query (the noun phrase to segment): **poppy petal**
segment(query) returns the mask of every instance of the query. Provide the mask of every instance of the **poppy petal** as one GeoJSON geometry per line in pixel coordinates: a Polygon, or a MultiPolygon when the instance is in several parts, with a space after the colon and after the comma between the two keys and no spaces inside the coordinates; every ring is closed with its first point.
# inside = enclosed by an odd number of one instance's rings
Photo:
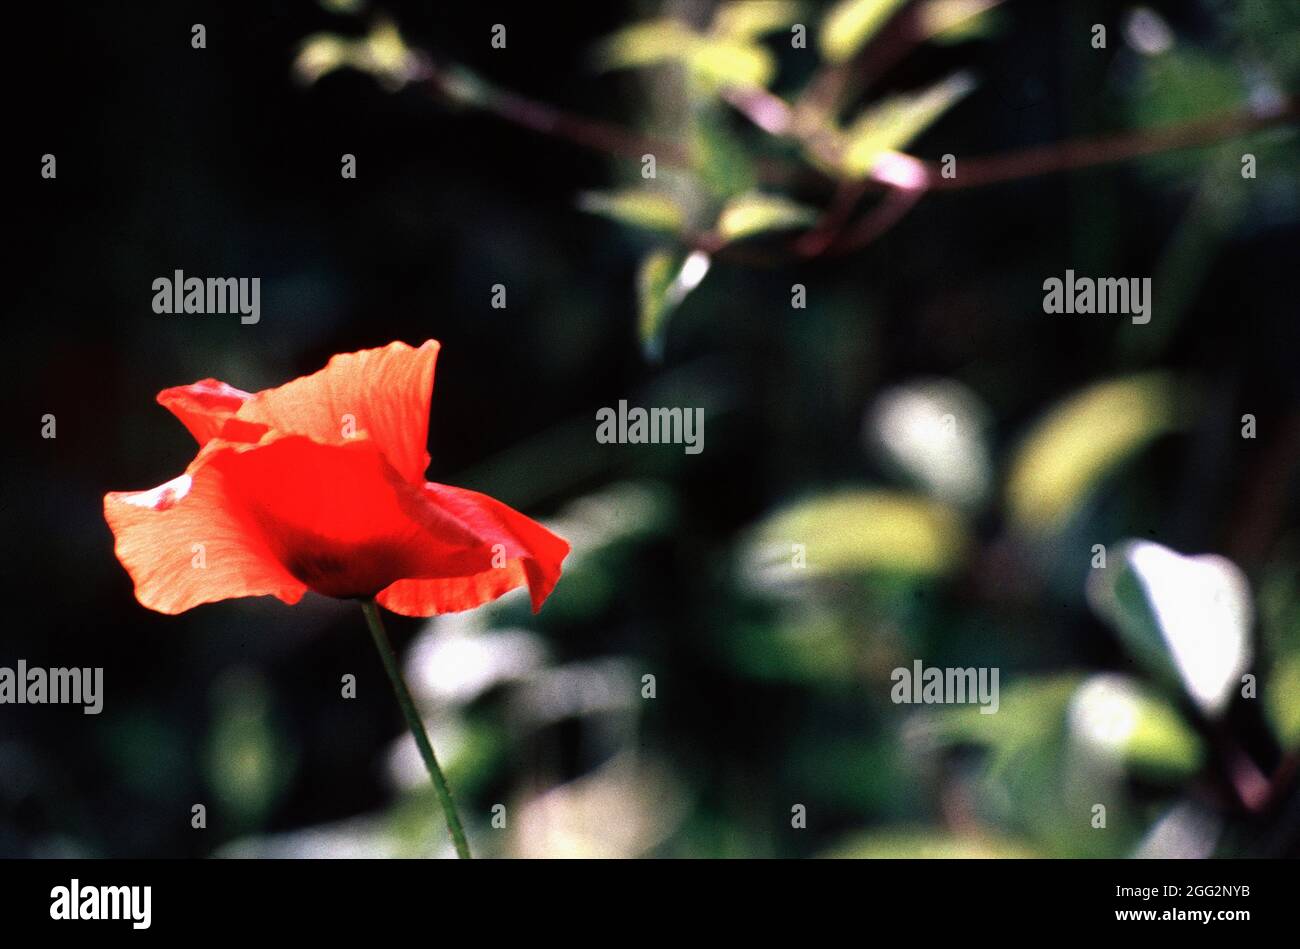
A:
{"type": "Polygon", "coordinates": [[[105,516],[115,536],[117,555],[131,576],[142,605],[174,614],[207,601],[266,594],[294,604],[308,589],[337,598],[377,598],[389,609],[412,616],[470,609],[519,586],[527,586],[536,612],[556,584],[570,545],[535,522],[484,494],[422,481],[429,462],[426,441],[438,343],[430,340],[417,349],[403,343],[334,357],[322,371],[252,395],[212,378],[162,391],[157,400],[177,416],[203,447],[184,475],[147,492],[113,492],[105,496],[105,516]]]}
{"type": "Polygon", "coordinates": [[[189,385],[173,387],[159,392],[156,400],[169,410],[185,425],[201,446],[218,436],[231,440],[244,441],[257,441],[266,430],[266,425],[233,422],[237,410],[253,395],[219,380],[208,378],[189,385]]]}
{"type": "Polygon", "coordinates": [[[222,473],[229,506],[242,512],[249,530],[256,533],[287,572],[316,592],[339,598],[370,598],[400,579],[472,575],[489,570],[496,536],[483,537],[454,514],[429,501],[423,489],[406,481],[390,464],[371,440],[358,439],[343,445],[326,445],[302,435],[277,437],[213,454],[208,464],[222,473]]]}
{"type": "Polygon", "coordinates": [[[239,513],[227,504],[224,479],[218,470],[202,464],[202,453],[186,474],[148,491],[108,493],[104,500],[104,515],[115,537],[115,553],[133,580],[137,599],[145,607],[168,614],[180,613],[200,604],[235,597],[272,595],[291,605],[300,600],[307,587],[290,575],[255,534],[250,534],[239,513]]]}
{"type": "Polygon", "coordinates": [[[558,581],[562,563],[571,548],[568,543],[536,522],[493,498],[470,490],[426,482],[423,495],[434,505],[483,539],[492,555],[487,568],[464,574],[421,579],[402,579],[384,590],[377,598],[379,603],[392,612],[413,616],[426,616],[474,608],[526,583],[529,589],[533,611],[537,612],[558,581]]]}
{"type": "Polygon", "coordinates": [[[431,339],[417,349],[399,341],[380,348],[334,356],[322,371],[258,393],[238,409],[239,420],[262,424],[282,434],[305,435],[325,444],[342,444],[364,436],[375,442],[393,467],[407,480],[419,484],[430,462],[427,445],[430,404],[439,344],[431,339]]]}

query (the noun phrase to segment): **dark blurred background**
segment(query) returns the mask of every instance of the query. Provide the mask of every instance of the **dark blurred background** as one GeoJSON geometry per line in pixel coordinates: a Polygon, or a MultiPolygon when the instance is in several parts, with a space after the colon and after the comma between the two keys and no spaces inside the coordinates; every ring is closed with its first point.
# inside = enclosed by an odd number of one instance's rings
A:
{"type": "MultiPolygon", "coordinates": [[[[362,38],[387,16],[412,50],[563,110],[642,130],[675,87],[652,69],[595,71],[590,52],[602,38],[644,18],[671,14],[707,24],[709,4],[304,3],[31,5],[8,10],[7,96],[10,271],[2,383],[12,424],[1,530],[9,615],[0,625],[0,665],[103,666],[106,708],[0,706],[0,855],[190,856],[446,853],[440,823],[356,606],[311,596],[298,606],[237,600],[167,618],[138,606],[101,514],[103,492],[151,487],[178,474],[194,455],[190,435],[153,401],[158,390],[212,375],[252,391],[319,369],[331,354],[402,341],[442,340],[430,432],[431,479],[480,489],[556,527],[576,548],[555,595],[537,618],[515,597],[466,617],[389,621],[481,854],[737,856],[996,854],[1082,855],[1295,853],[1300,815],[1290,773],[1300,735],[1299,335],[1295,287],[1300,206],[1295,123],[1153,157],[926,196],[890,231],[853,254],[751,261],[722,254],[668,321],[658,362],[638,338],[638,266],[664,239],[580,209],[579,196],[637,183],[639,166],[447,101],[419,82],[394,90],[358,68],[296,82],[294,60],[311,35],[362,38]],[[1261,694],[1212,715],[1132,656],[1122,628],[1086,597],[1092,545],[1136,539],[1229,558],[1250,582],[1248,639],[1261,694]],[[891,704],[889,671],[921,657],[930,666],[998,666],[1003,692],[999,715],[891,704]],[[1065,273],[1154,277],[1154,320],[1044,314],[1042,282],[1065,273]],[[705,450],[596,443],[594,412],[617,403],[706,407],[705,450]],[[151,281],[178,268],[193,276],[261,276],[261,318],[153,314],[151,281]],[[1140,744],[1101,753],[1077,728],[1080,690],[1102,675],[1142,692],[1140,744]],[[956,455],[938,455],[881,419],[898,397],[914,412],[955,416],[963,437],[956,455]],[[1091,394],[1098,400],[1051,438],[1051,413],[1091,394]],[[1267,802],[1241,799],[1241,768],[1269,782],[1267,802]],[[1060,507],[1055,520],[1016,500],[1015,485],[1060,507]],[[808,544],[807,575],[780,567],[792,544],[808,544]],[[39,177],[42,154],[57,155],[57,180],[39,177]],[[357,179],[340,178],[341,154],[357,155],[357,179]],[[1092,803],[1108,804],[1108,827],[1090,826],[1092,803]],[[507,49],[490,47],[492,24],[508,25],[507,49]],[[807,309],[790,308],[791,284],[806,285],[807,309]],[[342,675],[358,676],[358,698],[340,697],[342,675]],[[1256,179],[1239,174],[1244,152],[1258,156],[1256,179]],[[44,414],[57,416],[57,439],[39,437],[44,414]],[[207,27],[207,49],[191,48],[193,23],[207,27]],[[492,285],[506,285],[507,308],[491,307],[492,285]],[[1256,416],[1257,438],[1240,437],[1244,413],[1256,416]],[[207,806],[207,829],[190,827],[197,803],[207,806]]],[[[1009,2],[964,43],[921,43],[874,81],[855,106],[968,69],[977,87],[907,147],[916,156],[983,155],[1256,109],[1298,94],[1300,20],[1284,0],[1142,4],[1088,3],[1009,2]],[[1090,24],[1108,25],[1107,49],[1089,46],[1090,24]]],[[[817,67],[778,32],[763,41],[780,66],[770,89],[793,97],[817,67]]],[[[724,134],[775,161],[800,159],[722,109],[724,134]]],[[[825,207],[831,190],[813,173],[789,188],[800,203],[825,207]]],[[[798,17],[814,35],[827,7],[806,3],[798,17]]]]}

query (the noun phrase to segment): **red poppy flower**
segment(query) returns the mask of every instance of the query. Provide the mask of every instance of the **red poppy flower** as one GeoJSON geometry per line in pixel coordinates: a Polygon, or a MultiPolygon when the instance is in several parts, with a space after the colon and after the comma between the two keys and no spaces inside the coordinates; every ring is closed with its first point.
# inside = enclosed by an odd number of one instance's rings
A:
{"type": "Polygon", "coordinates": [[[292,605],[309,589],[332,597],[373,599],[395,613],[418,616],[470,609],[526,583],[536,612],[559,579],[568,543],[502,502],[472,491],[424,481],[430,401],[439,343],[430,340],[417,349],[399,342],[377,349],[334,356],[322,371],[252,395],[211,378],[160,392],[157,400],[177,416],[199,442],[200,450],[183,475],[148,491],[108,493],[104,513],[116,540],[116,555],[131,576],[140,604],[173,615],[203,603],[235,597],[272,595],[292,605]]]}

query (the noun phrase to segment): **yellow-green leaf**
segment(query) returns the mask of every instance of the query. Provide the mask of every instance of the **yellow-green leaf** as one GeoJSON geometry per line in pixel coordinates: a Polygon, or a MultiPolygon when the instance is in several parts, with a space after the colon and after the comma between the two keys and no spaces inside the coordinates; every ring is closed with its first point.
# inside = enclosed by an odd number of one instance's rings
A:
{"type": "Polygon", "coordinates": [[[726,204],[718,219],[717,232],[726,242],[736,241],[767,232],[802,227],[811,223],[816,217],[816,211],[781,196],[751,192],[732,199],[726,204]]]}
{"type": "Polygon", "coordinates": [[[1173,778],[1184,778],[1199,770],[1202,760],[1202,751],[1199,739],[1173,707],[1164,700],[1151,693],[1144,693],[1139,698],[1136,711],[1136,723],[1124,749],[1124,763],[1133,771],[1150,777],[1173,778]]]}
{"type": "Polygon", "coordinates": [[[926,37],[942,43],[953,43],[985,35],[992,28],[994,18],[990,14],[1003,0],[928,0],[920,6],[919,13],[920,32],[926,37]]]}
{"type": "Polygon", "coordinates": [[[1129,770],[1143,777],[1159,780],[1183,779],[1200,769],[1204,753],[1199,737],[1170,703],[1132,678],[1119,674],[1105,673],[1092,676],[1080,684],[1070,701],[1069,713],[1070,733],[1080,747],[1101,758],[1121,763],[1129,770]]]}
{"type": "Polygon", "coordinates": [[[776,61],[770,51],[750,38],[700,34],[678,20],[664,18],[634,25],[617,32],[600,43],[595,52],[596,65],[602,69],[638,67],[667,62],[681,62],[689,69],[693,77],[708,87],[765,87],[775,75],[776,61]]]}
{"type": "Polygon", "coordinates": [[[735,40],[753,39],[791,25],[797,21],[800,11],[799,4],[782,0],[733,0],[720,5],[713,18],[712,31],[717,36],[735,40]]]}
{"type": "Polygon", "coordinates": [[[972,832],[957,834],[937,829],[906,827],[895,827],[853,836],[822,855],[827,858],[858,859],[986,859],[1031,858],[1038,855],[1026,845],[1016,841],[981,833],[972,832]]]}
{"type": "Polygon", "coordinates": [[[579,205],[583,210],[605,216],[623,223],[649,230],[677,234],[682,230],[685,224],[685,214],[681,206],[670,195],[643,189],[627,189],[614,192],[589,192],[580,198],[579,205]]]}
{"type": "Polygon", "coordinates": [[[700,182],[705,185],[715,198],[726,199],[753,189],[758,184],[758,176],[750,153],[744,141],[734,132],[722,107],[711,94],[695,94],[693,99],[689,121],[691,165],[700,182]]]}
{"type": "Polygon", "coordinates": [[[656,349],[670,308],[665,300],[667,291],[680,264],[680,257],[671,251],[658,250],[651,253],[644,258],[640,267],[637,280],[639,307],[639,334],[643,345],[647,350],[656,349]]]}
{"type": "Polygon", "coordinates": [[[649,254],[642,262],[638,275],[639,324],[641,341],[648,357],[656,360],[662,356],[664,334],[668,317],[700,282],[710,268],[710,259],[706,254],[696,251],[684,256],[679,252],[661,249],[649,254]]]}
{"type": "Polygon", "coordinates": [[[908,0],[842,0],[831,9],[823,21],[819,35],[819,46],[824,57],[831,62],[842,62],[853,56],[908,0]]]}
{"type": "Polygon", "coordinates": [[[349,64],[355,42],[333,34],[321,33],[310,36],[303,41],[294,63],[294,72],[299,81],[305,84],[311,84],[333,71],[349,64]]]}
{"type": "Polygon", "coordinates": [[[757,43],[727,40],[708,39],[694,43],[685,52],[687,63],[694,76],[710,86],[731,87],[766,87],[776,74],[776,61],[771,52],[757,43]]]}
{"type": "Polygon", "coordinates": [[[922,92],[894,96],[870,107],[845,130],[839,168],[846,174],[856,177],[869,175],[882,155],[905,147],[972,89],[973,83],[969,76],[960,72],[922,92]]]}
{"type": "Polygon", "coordinates": [[[295,60],[294,71],[299,81],[310,84],[336,69],[349,67],[368,73],[388,86],[400,88],[410,77],[412,55],[396,26],[390,21],[380,19],[365,38],[357,39],[324,33],[312,35],[304,41],[295,60]]]}
{"type": "Polygon", "coordinates": [[[1283,749],[1290,750],[1300,747],[1300,651],[1289,655],[1277,662],[1267,679],[1264,688],[1265,706],[1279,742],[1283,749]]]}
{"type": "Polygon", "coordinates": [[[638,67],[686,57],[700,40],[700,36],[676,19],[662,18],[633,25],[619,31],[603,40],[597,47],[595,57],[598,67],[604,69],[638,67]]]}
{"type": "Polygon", "coordinates": [[[406,44],[395,25],[387,21],[380,21],[366,38],[365,45],[366,56],[374,69],[387,76],[398,76],[405,67],[410,53],[406,44]]]}
{"type": "Polygon", "coordinates": [[[939,575],[950,571],[957,563],[967,539],[961,517],[951,508],[920,496],[881,490],[847,490],[803,500],[768,517],[753,533],[744,557],[755,580],[761,585],[812,576],[873,571],[920,576],[939,575]]]}
{"type": "Polygon", "coordinates": [[[1045,533],[1061,529],[1101,480],[1152,439],[1175,428],[1175,385],[1162,374],[1148,374],[1095,384],[1056,407],[1037,424],[1021,444],[1012,461],[1007,486],[1007,499],[1013,523],[1029,533],[1045,533]]]}

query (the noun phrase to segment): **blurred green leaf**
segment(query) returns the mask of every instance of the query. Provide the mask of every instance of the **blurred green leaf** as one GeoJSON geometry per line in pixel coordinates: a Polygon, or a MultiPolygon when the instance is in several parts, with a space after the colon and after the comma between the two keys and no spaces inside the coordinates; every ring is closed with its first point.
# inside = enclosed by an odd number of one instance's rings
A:
{"type": "Polygon", "coordinates": [[[639,325],[642,344],[649,354],[661,349],[661,339],[665,322],[671,309],[666,297],[675,275],[681,265],[682,255],[666,250],[656,250],[643,259],[637,279],[640,319],[639,325]]]}
{"type": "Polygon", "coordinates": [[[686,217],[681,205],[670,195],[641,188],[632,188],[613,192],[589,192],[581,197],[579,203],[582,210],[601,215],[631,226],[675,235],[680,234],[685,227],[686,217]]]}
{"type": "Polygon", "coordinates": [[[883,154],[905,147],[973,88],[973,81],[965,73],[959,73],[921,92],[894,96],[871,106],[845,130],[839,164],[840,170],[849,176],[860,177],[870,174],[883,154]]]}
{"type": "MultiPolygon", "coordinates": [[[[1114,855],[1127,846],[1122,825],[1114,828],[1122,833],[1100,837],[1076,816],[1087,811],[1083,807],[1094,800],[1079,783],[1106,779],[1105,771],[1097,772],[1098,756],[1080,755],[1070,738],[1069,710],[1082,677],[1069,673],[1015,680],[1001,685],[998,712],[984,715],[976,704],[934,707],[920,715],[941,747],[972,745],[985,751],[973,786],[980,789],[984,805],[1002,826],[1017,828],[1047,852],[1065,855],[1114,855]]],[[[1115,821],[1116,825],[1126,824],[1121,815],[1115,821]]]]}
{"type": "Polygon", "coordinates": [[[315,34],[304,40],[295,59],[294,72],[300,82],[311,84],[338,68],[350,67],[371,75],[389,87],[401,87],[410,77],[412,54],[397,28],[390,20],[380,19],[375,24],[368,35],[359,39],[326,33],[315,34]]]}
{"type": "Polygon", "coordinates": [[[819,35],[819,45],[824,58],[833,63],[843,62],[851,57],[874,36],[877,31],[909,0],[842,0],[832,8],[823,21],[819,35]]]}
{"type": "Polygon", "coordinates": [[[1093,676],[1081,684],[1071,699],[1070,721],[1073,738],[1095,754],[1118,761],[1135,775],[1154,780],[1182,780],[1199,770],[1203,760],[1203,750],[1198,736],[1169,702],[1128,676],[1108,673],[1093,676]]]}
{"type": "Polygon", "coordinates": [[[719,5],[713,19],[712,31],[716,36],[736,40],[751,40],[792,25],[796,22],[800,14],[800,5],[786,0],[733,0],[719,5]]]}
{"type": "Polygon", "coordinates": [[[1151,671],[1166,680],[1179,681],[1190,697],[1208,714],[1220,713],[1239,684],[1239,678],[1248,666],[1252,649],[1249,636],[1253,607],[1246,577],[1229,559],[1213,555],[1188,557],[1149,541],[1131,541],[1111,551],[1106,567],[1093,570],[1088,581],[1088,597],[1095,611],[1118,631],[1130,652],[1151,671]]]}
{"type": "Polygon", "coordinates": [[[1283,748],[1289,750],[1300,747],[1300,651],[1289,655],[1276,662],[1264,688],[1265,707],[1277,738],[1283,748]]]}
{"type": "Polygon", "coordinates": [[[1020,528],[1031,533],[1053,532],[1062,528],[1100,481],[1152,439],[1175,428],[1175,386],[1164,374],[1148,374],[1094,384],[1051,410],[1021,443],[1010,464],[1006,495],[1012,521],[1020,528]]]}
{"type": "Polygon", "coordinates": [[[1228,60],[1183,46],[1143,60],[1143,78],[1141,94],[1135,97],[1134,105],[1140,124],[1158,126],[1202,118],[1236,108],[1246,97],[1239,68],[1228,60]]]}
{"type": "Polygon", "coordinates": [[[816,210],[796,203],[782,196],[751,192],[732,199],[726,204],[718,219],[717,232],[725,241],[732,242],[772,231],[803,227],[813,222],[816,217],[816,210]]]}
{"type": "Polygon", "coordinates": [[[237,826],[255,826],[262,820],[289,783],[295,757],[282,741],[281,733],[272,711],[270,694],[260,676],[250,673],[230,673],[213,690],[214,716],[205,756],[207,778],[218,800],[224,804],[237,826]]]}
{"type": "Polygon", "coordinates": [[[633,25],[618,31],[599,43],[594,54],[599,69],[639,67],[683,58],[698,39],[698,34],[677,19],[662,18],[633,25]]]}
{"type": "Polygon", "coordinates": [[[807,615],[787,618],[775,626],[747,626],[737,629],[727,640],[732,664],[743,673],[756,678],[814,684],[852,681],[855,676],[854,645],[838,617],[828,612],[814,612],[807,615]]]}
{"type": "Polygon", "coordinates": [[[668,317],[700,282],[708,271],[710,264],[708,256],[698,251],[689,254],[661,249],[653,252],[643,259],[638,276],[638,293],[640,320],[640,338],[648,357],[656,360],[662,357],[663,341],[668,317]]]}
{"type": "Polygon", "coordinates": [[[354,46],[354,41],[335,34],[321,33],[307,37],[301,45],[294,63],[294,72],[297,79],[305,84],[311,84],[333,71],[349,64],[354,46]]]}
{"type": "Polygon", "coordinates": [[[755,43],[731,40],[697,39],[686,51],[686,61],[694,76],[710,87],[766,87],[774,78],[776,71],[776,60],[769,50],[755,43]]]}
{"type": "Polygon", "coordinates": [[[1169,703],[1153,694],[1144,692],[1138,701],[1136,726],[1123,750],[1125,764],[1136,773],[1152,777],[1186,778],[1200,769],[1202,759],[1202,751],[1199,738],[1169,703]]]}
{"type": "Polygon", "coordinates": [[[990,749],[990,767],[995,773],[1004,769],[1037,746],[1057,747],[1064,732],[1066,708],[1078,685],[1077,675],[1061,675],[1024,680],[1000,687],[999,709],[996,714],[983,714],[977,706],[961,705],[936,708],[928,712],[938,738],[949,743],[967,742],[984,746],[990,749]]]}
{"type": "Polygon", "coordinates": [[[1274,0],[1239,0],[1222,11],[1224,15],[1231,18],[1231,30],[1237,43],[1251,51],[1251,57],[1264,64],[1280,87],[1294,90],[1300,82],[1300,3],[1279,3],[1274,0]]]}
{"type": "Polygon", "coordinates": [[[634,68],[675,61],[685,65],[695,79],[709,87],[732,86],[766,86],[775,74],[776,60],[766,48],[749,39],[702,35],[676,19],[663,18],[628,27],[603,40],[596,48],[595,61],[599,69],[634,68]]]}
{"type": "Polygon", "coordinates": [[[873,453],[880,453],[891,472],[899,475],[938,498],[972,510],[981,505],[992,487],[993,472],[990,439],[991,413],[977,393],[953,379],[923,377],[888,388],[879,394],[864,416],[864,440],[873,453]]]}
{"type": "Polygon", "coordinates": [[[918,16],[922,35],[938,43],[956,43],[988,35],[997,26],[992,12],[1003,0],[928,0],[921,4],[918,16]]]}
{"type": "Polygon", "coordinates": [[[690,125],[692,166],[699,179],[715,198],[727,198],[751,190],[757,186],[758,176],[751,156],[743,141],[730,128],[726,117],[715,99],[696,94],[691,105],[690,125]]]}
{"type": "Polygon", "coordinates": [[[744,556],[750,568],[775,580],[878,570],[893,573],[928,576],[946,573],[956,565],[967,540],[960,516],[951,507],[919,496],[880,490],[849,490],[807,499],[770,515],[757,529],[744,556]],[[802,544],[807,566],[795,566],[793,547],[802,544]]]}
{"type": "Polygon", "coordinates": [[[1023,843],[991,834],[956,834],[938,829],[900,827],[871,832],[852,837],[824,853],[823,857],[835,859],[995,859],[1033,858],[1041,855],[1023,843]]]}

